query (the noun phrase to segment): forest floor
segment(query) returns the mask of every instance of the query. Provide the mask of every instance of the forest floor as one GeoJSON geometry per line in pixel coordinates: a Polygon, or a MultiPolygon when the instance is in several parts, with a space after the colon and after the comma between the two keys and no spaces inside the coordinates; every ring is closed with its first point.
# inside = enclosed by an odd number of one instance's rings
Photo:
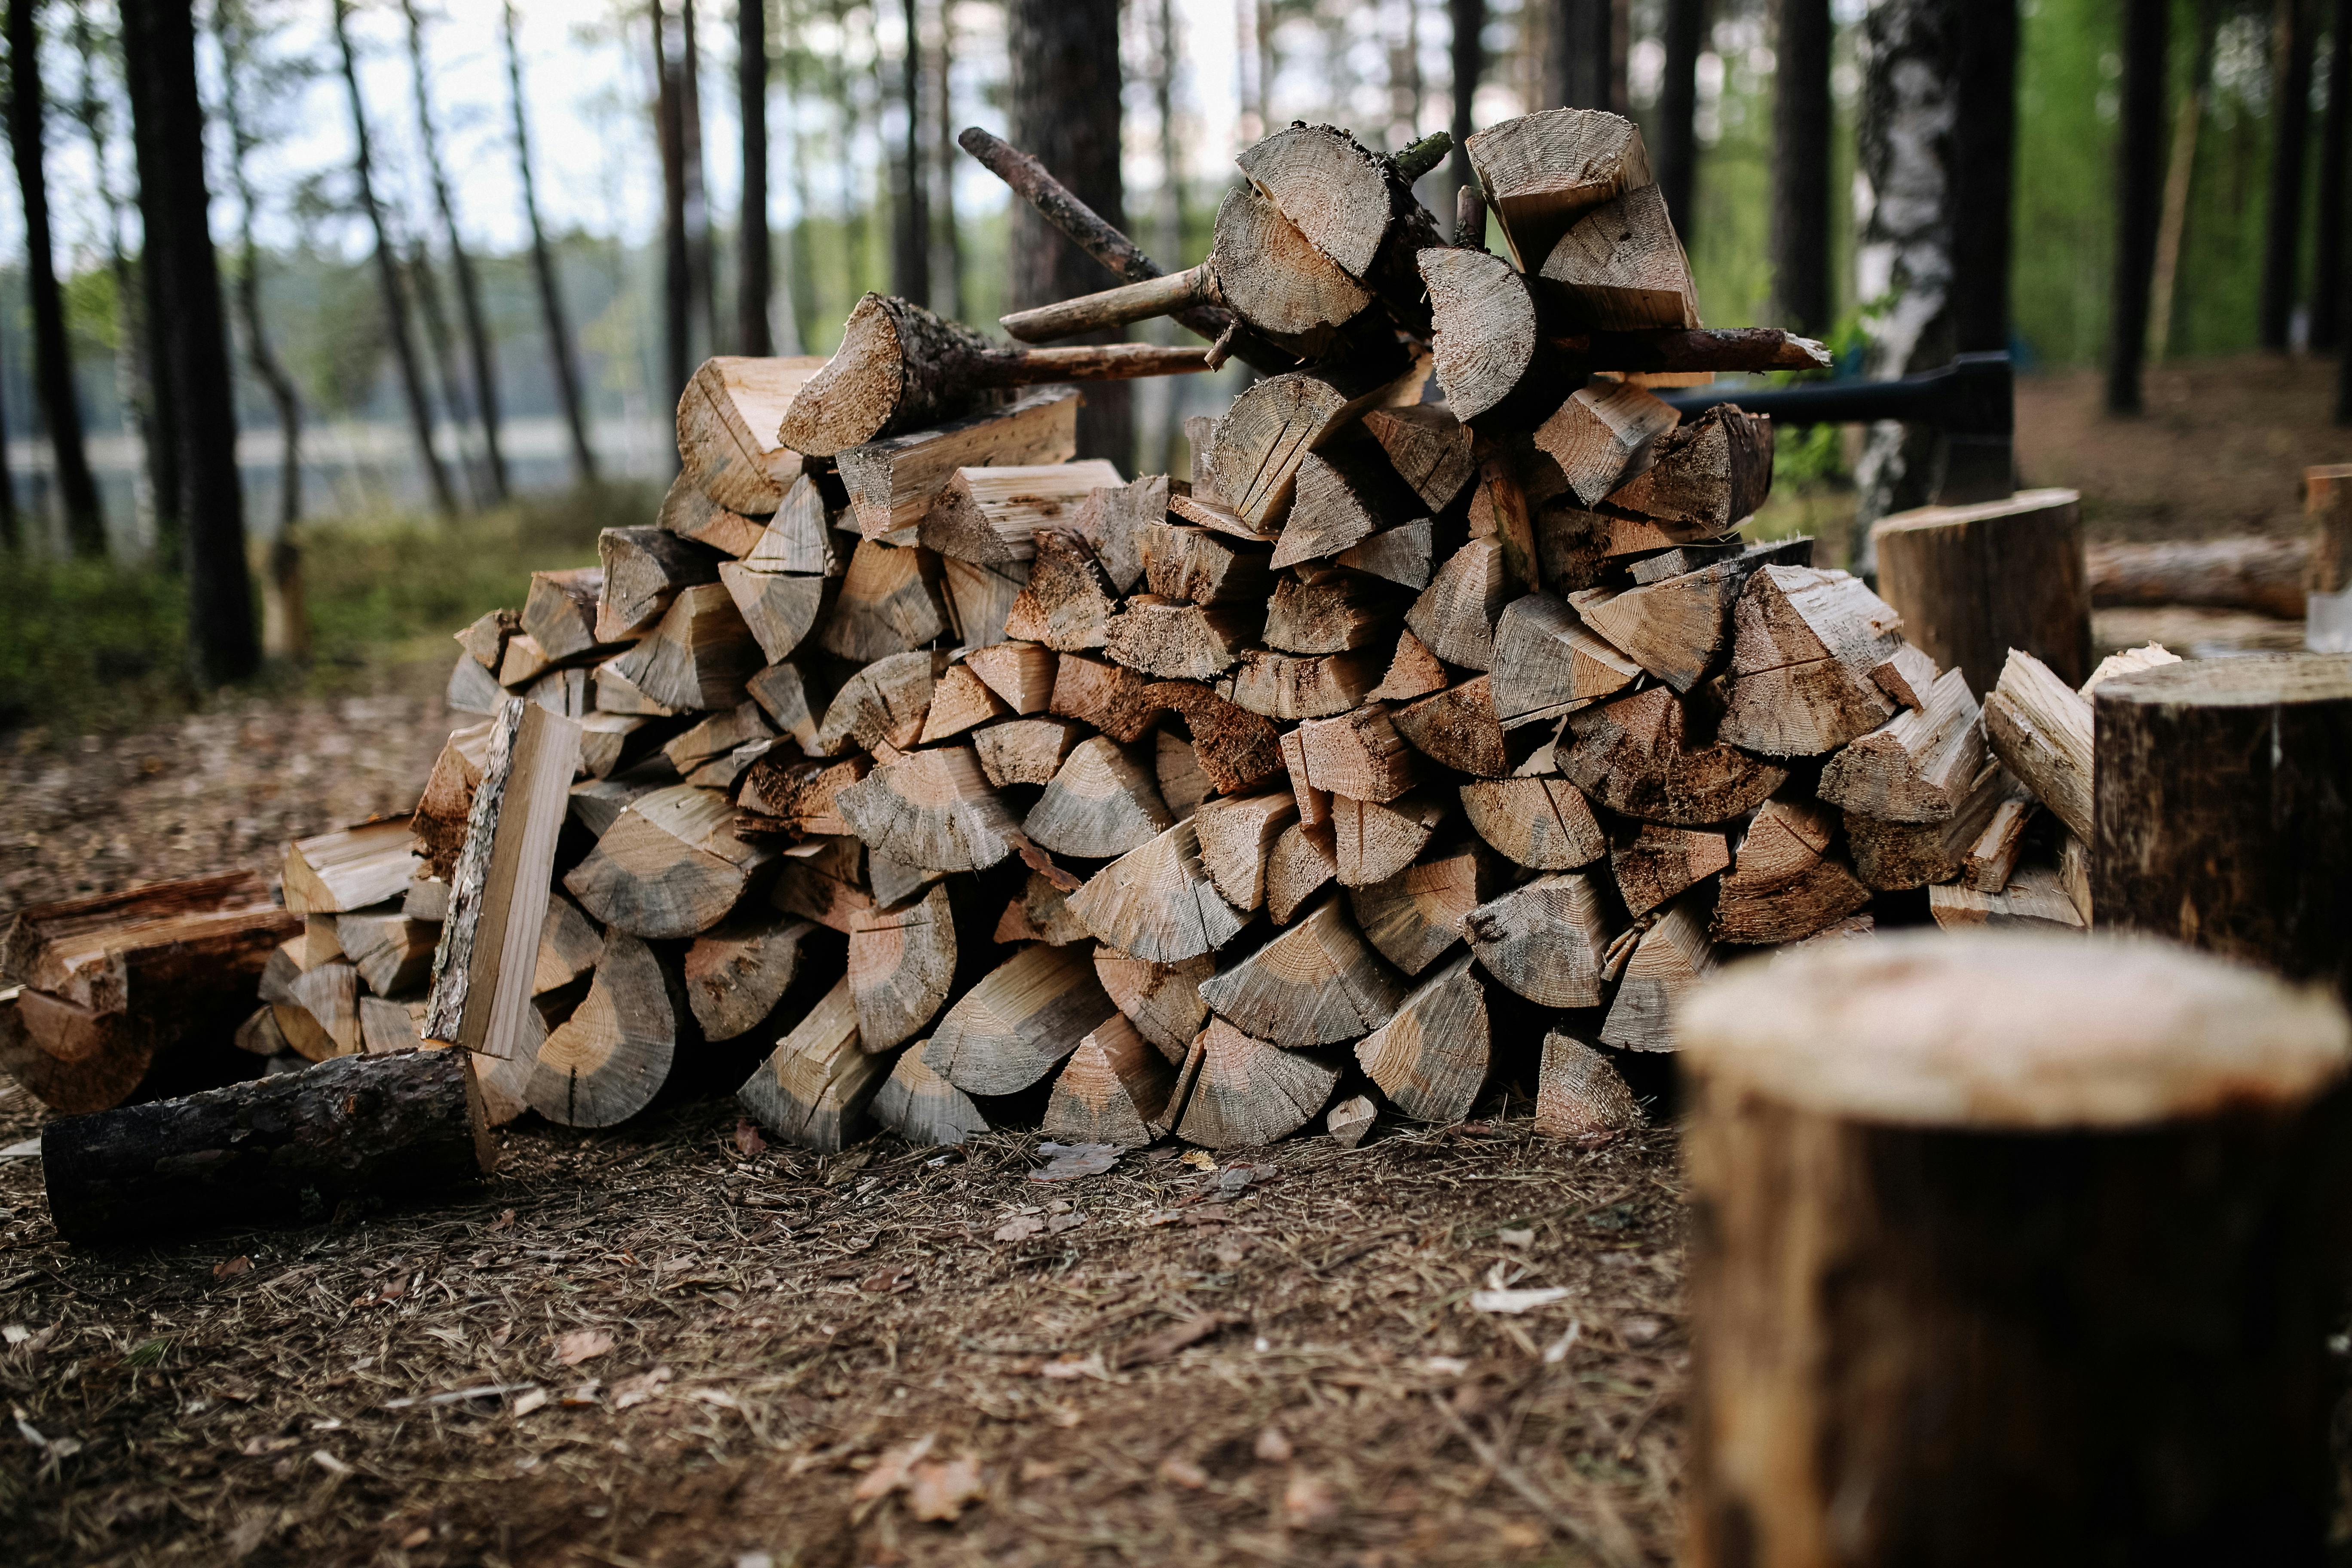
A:
{"type": "MultiPolygon", "coordinates": [[[[1672,1560],[1684,1426],[1680,1175],[1667,1133],[1587,1152],[1533,1139],[1525,1100],[1502,1093],[1465,1128],[1382,1129],[1353,1152],[1314,1136],[1228,1161],[1152,1149],[1070,1182],[1034,1181],[1036,1132],[1004,1132],[943,1154],[880,1137],[829,1160],[758,1143],[723,1092],[703,1092],[604,1133],[515,1124],[497,1175],[451,1203],[136,1250],[80,1252],[55,1238],[34,1158],[0,1161],[0,1528],[11,1563],[1651,1563],[1672,1560]],[[1568,1293],[1518,1315],[1481,1310],[1480,1291],[1546,1287],[1568,1293]]],[[[237,866],[274,871],[285,839],[411,805],[449,723],[437,694],[446,661],[411,626],[394,656],[341,672],[337,695],[247,694],[110,736],[0,731],[0,915],[26,903],[237,866]]],[[[2303,462],[2352,458],[2352,442],[2325,423],[2333,365],[2253,360],[2154,374],[2147,420],[2099,419],[2095,377],[2038,379],[2020,387],[2021,463],[2030,482],[2081,484],[2095,533],[2142,537],[2291,528],[2303,462]]],[[[2189,616],[2164,636],[2245,647],[2284,630],[2189,616]]],[[[0,1147],[37,1133],[39,1108],[0,1083],[0,1147]]],[[[2102,645],[2140,640],[2144,626],[2101,616],[2102,645]]]]}

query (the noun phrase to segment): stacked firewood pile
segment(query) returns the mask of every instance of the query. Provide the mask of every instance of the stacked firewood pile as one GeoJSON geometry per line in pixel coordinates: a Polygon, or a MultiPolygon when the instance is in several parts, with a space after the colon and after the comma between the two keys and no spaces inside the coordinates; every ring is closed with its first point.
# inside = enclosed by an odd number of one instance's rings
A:
{"type": "Polygon", "coordinates": [[[1025,1118],[1072,1142],[1262,1144],[1317,1121],[1357,1138],[1380,1108],[1425,1121],[1465,1118],[1499,1073],[1538,1084],[1540,1124],[1561,1136],[1605,1136],[1640,1118],[1612,1053],[1670,1050],[1669,1007],[1730,951],[1865,932],[1876,920],[2082,923],[2027,784],[2080,837],[2089,725],[2025,665],[1988,706],[1903,638],[1898,616],[1855,577],[1812,566],[1810,541],[1741,538],[1772,477],[1769,422],[1724,405],[1685,423],[1653,386],[1825,363],[1818,346],[1772,331],[1707,331],[1635,129],[1613,115],[1561,110],[1481,132],[1468,148],[1508,255],[1489,254],[1476,192],[1450,246],[1410,190],[1444,145],[1384,157],[1332,127],[1293,126],[1245,153],[1208,262],[1005,321],[1031,341],[1167,311],[1216,337],[1213,349],[1006,349],[900,300],[866,296],[832,360],[711,360],[678,405],[680,474],[655,523],[604,533],[600,568],[537,574],[522,603],[465,631],[449,701],[483,718],[452,733],[414,816],[292,846],[282,910],[239,883],[253,1012],[239,1043],[310,1058],[442,1041],[474,1051],[488,1115],[605,1126],[639,1111],[688,1064],[757,1063],[740,1099],[772,1133],[834,1149],[871,1118],[924,1143],[1025,1118]],[[1193,370],[1233,354],[1267,370],[1219,419],[1192,421],[1190,476],[1126,480],[1108,462],[1075,460],[1076,378],[1193,370]]]}

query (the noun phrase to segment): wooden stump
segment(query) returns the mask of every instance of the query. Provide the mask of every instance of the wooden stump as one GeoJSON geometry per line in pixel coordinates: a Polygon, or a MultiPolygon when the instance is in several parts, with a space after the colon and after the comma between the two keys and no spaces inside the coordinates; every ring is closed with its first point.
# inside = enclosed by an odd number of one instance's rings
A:
{"type": "Polygon", "coordinates": [[[1691,1312],[1696,1350],[1685,1563],[1730,1564],[2321,1563],[2335,1500],[2326,1339],[2338,1315],[2352,1026],[2333,1001],[2162,942],[1909,933],[1824,944],[1709,984],[1679,1015],[1690,1092],[1685,1140],[1694,1198],[1691,1312]]]}
{"type": "Polygon", "coordinates": [[[2171,664],[2102,682],[2095,689],[2095,847],[2092,905],[2101,925],[2156,932],[2305,980],[2323,981],[2352,999],[2352,658],[2340,655],[2285,655],[2171,664]]]}
{"type": "Polygon", "coordinates": [[[2042,658],[2069,686],[2078,685],[2091,674],[2090,598],[2082,547],[2077,491],[2046,489],[2020,492],[2007,500],[1970,506],[1926,508],[1885,518],[1872,531],[1878,555],[1880,592],[1902,616],[1905,637],[1933,658],[1938,668],[1961,668],[1972,693],[1990,693],[2012,647],[2042,658]]]}

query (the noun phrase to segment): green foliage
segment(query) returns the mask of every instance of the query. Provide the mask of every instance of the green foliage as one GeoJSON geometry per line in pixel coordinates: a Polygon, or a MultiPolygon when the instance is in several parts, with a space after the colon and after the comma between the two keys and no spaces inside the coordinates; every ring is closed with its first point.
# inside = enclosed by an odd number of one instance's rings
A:
{"type": "Polygon", "coordinates": [[[8,591],[0,595],[0,732],[33,726],[58,734],[119,731],[162,719],[184,709],[193,693],[185,674],[184,596],[180,581],[158,571],[105,562],[19,557],[7,561],[8,591]]]}

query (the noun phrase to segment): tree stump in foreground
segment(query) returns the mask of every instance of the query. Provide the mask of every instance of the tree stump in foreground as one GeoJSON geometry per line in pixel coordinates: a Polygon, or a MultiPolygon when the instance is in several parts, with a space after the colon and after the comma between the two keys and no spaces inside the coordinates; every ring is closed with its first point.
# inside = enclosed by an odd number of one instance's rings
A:
{"type": "Polygon", "coordinates": [[[2296,654],[2179,662],[2103,681],[2094,691],[2095,743],[2093,904],[2100,925],[2167,936],[2302,980],[2326,981],[2352,1006],[2352,657],[2296,654]]]}
{"type": "Polygon", "coordinates": [[[1903,616],[1906,638],[1933,658],[1938,668],[1960,668],[1973,694],[1980,700],[1997,684],[2010,647],[2023,649],[2042,659],[2070,686],[2079,686],[2091,674],[2090,600],[2080,531],[2078,493],[2070,489],[2021,490],[2007,500],[1966,506],[1923,508],[1885,518],[1874,526],[1881,594],[1903,616]]]}
{"type": "Polygon", "coordinates": [[[1678,1021],[1692,1090],[1685,1144],[1695,1200],[1690,1279],[1695,1352],[1686,1564],[1740,1568],[2322,1562],[2336,1486],[2327,1442],[2334,1382],[2324,1344],[2336,1317],[2352,1139],[2352,1025],[2331,998],[2149,938],[2082,939],[1916,934],[1841,943],[1739,967],[1693,997],[1678,1021]]]}

